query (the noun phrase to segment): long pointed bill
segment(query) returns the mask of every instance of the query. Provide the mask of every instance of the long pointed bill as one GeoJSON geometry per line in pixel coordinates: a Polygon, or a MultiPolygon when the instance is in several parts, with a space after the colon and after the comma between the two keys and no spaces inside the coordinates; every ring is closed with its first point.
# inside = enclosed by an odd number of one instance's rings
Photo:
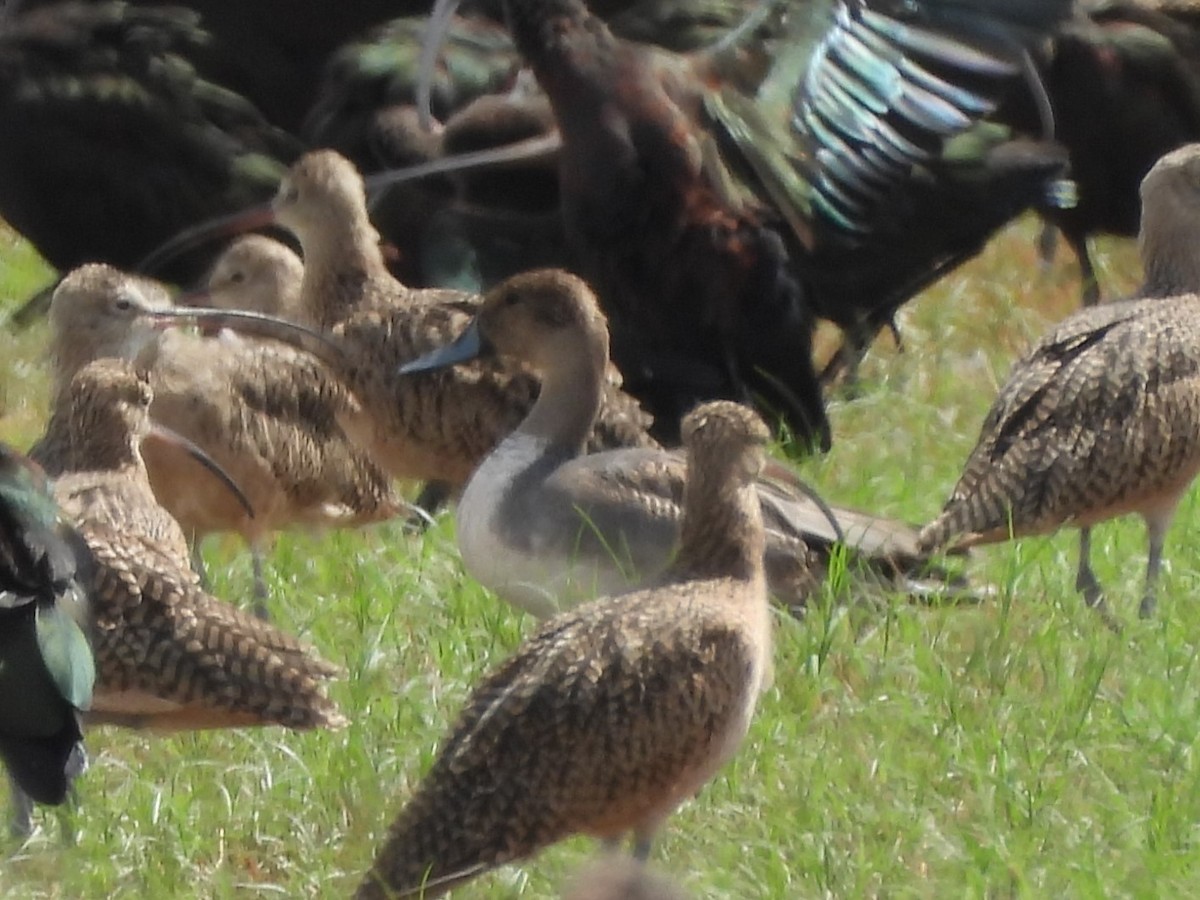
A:
{"type": "Polygon", "coordinates": [[[453,342],[443,347],[425,354],[401,366],[398,371],[402,375],[433,371],[478,358],[486,352],[487,346],[479,327],[478,319],[473,319],[465,331],[453,342]]]}
{"type": "Polygon", "coordinates": [[[269,204],[263,204],[228,215],[207,220],[180,232],[143,258],[135,268],[137,272],[152,274],[166,264],[187,251],[211,241],[230,237],[275,224],[274,208],[269,204]]]}
{"type": "Polygon", "coordinates": [[[164,328],[185,320],[211,326],[216,329],[227,328],[239,334],[276,340],[311,354],[328,365],[339,366],[345,361],[341,346],[335,341],[308,327],[285,319],[257,312],[208,308],[177,308],[144,310],[141,314],[164,328]]]}
{"type": "Polygon", "coordinates": [[[154,439],[183,451],[217,478],[235,497],[251,519],[255,518],[255,512],[249,500],[234,479],[198,445],[166,426],[152,422],[146,439],[154,439]]]}

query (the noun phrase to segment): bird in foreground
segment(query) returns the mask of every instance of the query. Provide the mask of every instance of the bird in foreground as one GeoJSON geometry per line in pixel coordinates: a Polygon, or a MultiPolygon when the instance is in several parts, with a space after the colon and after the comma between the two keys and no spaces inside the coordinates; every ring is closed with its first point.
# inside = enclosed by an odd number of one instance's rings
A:
{"type": "Polygon", "coordinates": [[[572,834],[585,834],[613,844],[632,832],[636,858],[647,858],[654,835],[677,806],[697,792],[733,754],[744,737],[771,666],[771,623],[763,565],[764,534],[754,482],[763,464],[769,432],[757,415],[735,403],[717,402],[698,407],[682,423],[689,470],[680,550],[658,587],[598,600],[547,621],[508,659],[476,686],[431,768],[397,818],[357,892],[358,900],[438,895],[497,866],[523,859],[572,834]]]}
{"type": "Polygon", "coordinates": [[[0,442],[0,754],[12,785],[15,809],[12,830],[19,836],[31,833],[30,801],[56,805],[65,801],[72,781],[86,766],[79,712],[90,705],[96,669],[86,634],[86,600],[80,580],[85,578],[90,555],[78,535],[63,521],[43,471],[36,463],[0,442]]]}
{"type": "MultiPolygon", "coordinates": [[[[232,336],[212,340],[160,327],[171,305],[161,285],[98,263],[72,270],[55,289],[51,317],[56,392],[65,391],[78,368],[95,359],[112,356],[134,360],[147,371],[155,392],[152,411],[155,420],[201,446],[247,492],[254,515],[249,514],[229,492],[207,490],[192,460],[171,445],[147,446],[143,454],[158,501],[179,521],[194,548],[210,533],[230,531],[243,535],[252,552],[256,610],[265,615],[266,588],[260,559],[273,534],[288,527],[357,527],[392,519],[406,507],[386,476],[337,424],[341,415],[353,415],[358,406],[345,388],[311,355],[274,343],[262,344],[232,336]]],[[[264,274],[244,264],[258,260],[256,244],[233,247],[222,259],[214,275],[264,274]]],[[[265,274],[279,274],[274,267],[283,257],[273,254],[265,274]]]]}
{"type": "Polygon", "coordinates": [[[1095,524],[1128,513],[1138,513],[1147,525],[1149,552],[1141,616],[1153,614],[1165,535],[1180,499],[1200,469],[1200,297],[1191,238],[1200,226],[1200,147],[1193,145],[1160,159],[1143,180],[1141,247],[1151,296],[1083,309],[1060,322],[1013,369],[984,422],[981,434],[942,513],[920,532],[919,546],[931,550],[948,545],[962,547],[1051,532],[1066,524],[1080,528],[1080,552],[1076,586],[1087,603],[1111,622],[1100,586],[1090,564],[1091,529],[1095,524]],[[1161,297],[1163,287],[1188,292],[1161,297]]]}
{"type": "Polygon", "coordinates": [[[95,563],[87,583],[90,630],[98,675],[86,722],[166,731],[273,724],[294,728],[339,727],[346,720],[322,691],[321,682],[340,672],[302,642],[206,593],[188,565],[188,550],[181,528],[154,499],[139,448],[150,426],[149,412],[152,396],[149,382],[124,361],[106,358],[87,365],[74,376],[66,398],[70,409],[50,423],[68,427],[70,453],[54,483],[54,496],[64,515],[86,542],[95,563]]]}
{"type": "MultiPolygon", "coordinates": [[[[529,368],[541,379],[542,393],[524,421],[483,461],[466,486],[457,509],[457,537],[467,572],[506,600],[542,618],[596,596],[652,584],[668,566],[680,536],[687,465],[683,453],[658,449],[626,448],[584,455],[586,438],[598,410],[608,352],[608,330],[594,294],[583,280],[562,270],[543,270],[516,276],[487,292],[477,315],[454,343],[403,366],[405,374],[462,363],[480,356],[499,355],[529,368]]],[[[852,573],[857,564],[898,588],[917,587],[905,577],[927,568],[925,556],[916,551],[916,530],[902,523],[825,505],[812,497],[788,468],[773,462],[755,485],[767,529],[766,572],[773,594],[797,612],[821,586],[835,544],[848,548],[852,573]]]]}

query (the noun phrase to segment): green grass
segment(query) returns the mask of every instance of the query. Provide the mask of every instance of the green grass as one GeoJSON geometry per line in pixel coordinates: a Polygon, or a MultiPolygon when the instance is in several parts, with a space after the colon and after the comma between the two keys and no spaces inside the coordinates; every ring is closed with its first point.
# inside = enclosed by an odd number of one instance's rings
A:
{"type": "MultiPolygon", "coordinates": [[[[1096,568],[1127,631],[1116,638],[1074,596],[1074,533],[983,548],[968,563],[973,578],[997,585],[997,597],[970,609],[819,607],[804,623],[779,618],[774,683],[736,760],[664,829],[655,860],[698,897],[1179,897],[1200,895],[1200,774],[1195,755],[1200,719],[1200,606],[1194,602],[1200,567],[1188,547],[1198,510],[1189,496],[1169,537],[1160,615],[1148,624],[1135,620],[1145,558],[1141,525],[1128,520],[1098,530],[1096,568]]],[[[275,619],[307,636],[349,672],[332,690],[353,723],[341,733],[294,734],[275,729],[161,738],[105,729],[88,734],[93,765],[81,782],[79,809],[40,811],[34,840],[3,845],[0,892],[5,897],[345,897],[351,892],[393,817],[428,765],[471,683],[515,646],[532,624],[464,577],[454,549],[451,523],[445,519],[429,535],[412,537],[391,526],[364,533],[281,537],[269,569],[275,619]]],[[[1074,269],[1065,262],[1045,277],[1035,272],[1030,222],[997,241],[982,259],[908,307],[901,316],[902,353],[884,338],[868,360],[858,397],[833,402],[836,447],[828,457],[801,466],[830,499],[920,521],[937,512],[1013,359],[1050,323],[1078,303],[1074,269]]],[[[34,436],[44,412],[45,384],[36,362],[46,335],[37,328],[16,338],[2,334],[3,437],[24,445],[34,436]]],[[[594,847],[578,839],[484,878],[455,897],[552,897],[594,847]]],[[[217,594],[236,600],[250,595],[249,561],[233,541],[206,548],[217,594]]],[[[1099,253],[1104,284],[1128,289],[1139,277],[1132,247],[1122,244],[1099,253]]],[[[46,276],[14,245],[20,263],[0,270],[5,305],[46,276]]]]}

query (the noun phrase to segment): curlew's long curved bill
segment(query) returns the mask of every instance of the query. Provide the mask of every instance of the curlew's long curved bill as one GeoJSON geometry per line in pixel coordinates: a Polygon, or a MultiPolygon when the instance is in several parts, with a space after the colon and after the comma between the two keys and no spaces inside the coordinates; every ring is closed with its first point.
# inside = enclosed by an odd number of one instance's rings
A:
{"type": "Polygon", "coordinates": [[[255,517],[254,508],[240,487],[230,475],[198,445],[171,429],[153,421],[146,437],[182,450],[219,480],[235,497],[251,519],[255,517]]]}
{"type": "Polygon", "coordinates": [[[474,319],[460,336],[451,343],[422,355],[399,367],[398,373],[404,375],[438,370],[475,359],[487,352],[488,346],[480,330],[477,319],[474,319]]]}
{"type": "Polygon", "coordinates": [[[341,345],[316,330],[289,320],[258,312],[197,307],[176,307],[163,309],[147,309],[142,311],[142,315],[165,327],[183,321],[207,324],[217,329],[226,328],[240,334],[276,340],[311,354],[318,359],[332,366],[338,366],[345,360],[341,345]]]}
{"type": "Polygon", "coordinates": [[[135,268],[137,272],[151,274],[186,251],[202,245],[210,241],[231,237],[275,224],[275,213],[271,204],[261,204],[232,214],[207,220],[183,230],[162,244],[141,260],[135,268]]]}

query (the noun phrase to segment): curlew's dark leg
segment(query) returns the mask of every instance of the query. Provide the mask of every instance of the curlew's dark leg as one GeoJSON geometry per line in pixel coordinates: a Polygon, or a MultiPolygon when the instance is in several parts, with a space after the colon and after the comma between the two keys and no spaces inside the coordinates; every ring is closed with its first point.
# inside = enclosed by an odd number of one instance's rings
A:
{"type": "Polygon", "coordinates": [[[1099,583],[1091,567],[1090,560],[1090,541],[1091,531],[1090,527],[1081,527],[1080,532],[1080,544],[1079,561],[1075,589],[1081,593],[1087,605],[1099,614],[1105,625],[1115,632],[1120,632],[1120,627],[1109,610],[1099,583]]]}
{"type": "Polygon", "coordinates": [[[1100,290],[1097,276],[1091,259],[1086,235],[1068,235],[1067,239],[1077,258],[1080,269],[1082,302],[1085,307],[1096,306],[1100,301],[1100,290]]]}
{"type": "Polygon", "coordinates": [[[1050,222],[1043,220],[1042,227],[1036,242],[1039,268],[1043,271],[1048,271],[1052,265],[1056,254],[1059,232],[1058,228],[1050,222]]]}
{"type": "Polygon", "coordinates": [[[17,838],[28,838],[32,832],[32,819],[33,801],[19,786],[11,774],[6,773],[8,779],[13,810],[13,815],[10,825],[10,833],[17,838]]]}
{"type": "Polygon", "coordinates": [[[270,621],[270,615],[266,605],[268,594],[265,582],[261,550],[256,546],[251,546],[251,551],[253,575],[254,580],[253,603],[252,608],[255,616],[264,621],[270,621]]]}
{"type": "Polygon", "coordinates": [[[632,851],[633,858],[639,862],[643,863],[647,861],[650,855],[652,848],[654,832],[652,831],[641,831],[635,832],[632,851]]]}
{"type": "Polygon", "coordinates": [[[1152,616],[1156,608],[1156,595],[1157,581],[1160,573],[1164,543],[1169,520],[1146,519],[1149,550],[1144,594],[1139,610],[1139,616],[1144,619],[1152,616]]]}

